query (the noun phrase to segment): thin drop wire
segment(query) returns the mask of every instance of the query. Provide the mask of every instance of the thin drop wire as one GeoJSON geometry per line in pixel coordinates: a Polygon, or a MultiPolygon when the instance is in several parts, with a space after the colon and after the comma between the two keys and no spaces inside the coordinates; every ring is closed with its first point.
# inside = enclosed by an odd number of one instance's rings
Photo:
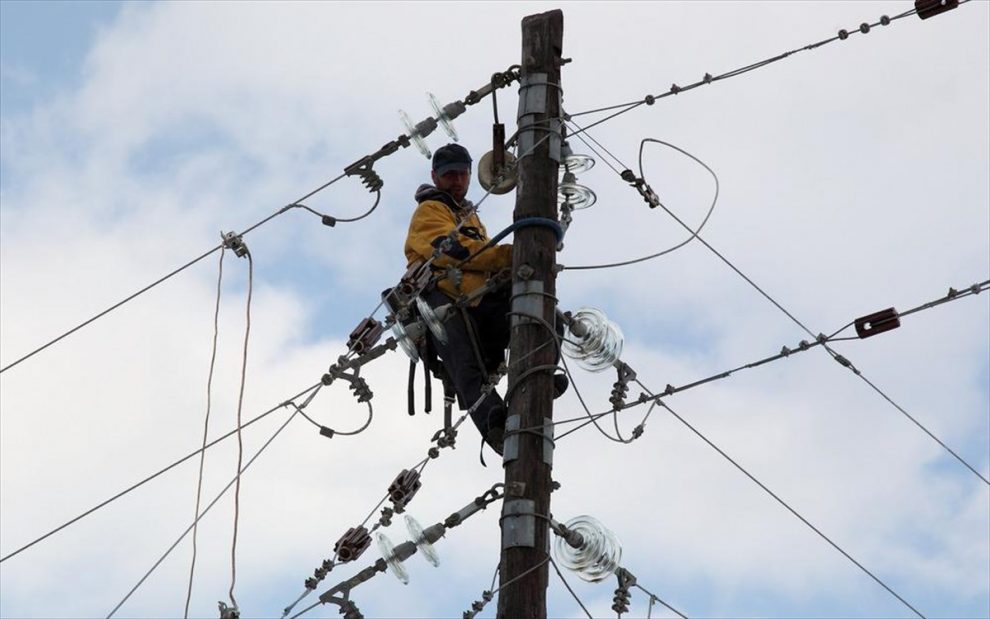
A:
{"type": "MultiPolygon", "coordinates": [[[[16,550],[0,558],[1,563],[15,556],[117,500],[201,453],[203,449],[198,449],[175,461],[165,467],[71,519],[16,550]]],[[[285,407],[287,403],[283,402],[258,415],[244,424],[240,428],[246,428],[259,421],[281,408],[285,407]]],[[[236,428],[210,442],[206,447],[206,450],[235,435],[238,430],[236,428]]],[[[317,383],[295,395],[290,400],[294,400],[318,388],[322,383],[317,383]]]]}
{"type": "Polygon", "coordinates": [[[653,603],[655,600],[677,615],[682,619],[688,619],[688,617],[656,595],[643,587],[637,583],[632,585],[650,596],[650,610],[652,610],[653,603]]]}
{"type": "Polygon", "coordinates": [[[189,525],[186,529],[145,574],[138,582],[110,612],[106,618],[110,619],[120,608],[160,565],[194,527],[226,493],[261,454],[288,425],[295,417],[296,413],[294,411],[286,420],[249,460],[237,474],[206,507],[193,524],[189,525]]]}
{"type": "Polygon", "coordinates": [[[345,218],[333,216],[329,216],[304,204],[298,203],[292,206],[309,212],[321,218],[328,218],[332,219],[334,223],[351,223],[359,221],[369,216],[376,210],[379,205],[381,197],[381,189],[375,191],[376,195],[374,203],[368,210],[361,214],[350,218],[345,218]]]}
{"type": "Polygon", "coordinates": [[[646,142],[655,142],[669,147],[689,157],[707,170],[713,177],[715,184],[715,193],[710,206],[704,218],[696,229],[687,229],[691,234],[682,242],[656,253],[624,261],[596,265],[562,266],[560,270],[590,270],[620,267],[647,261],[670,253],[684,246],[696,238],[701,238],[697,236],[705,227],[713,213],[719,197],[720,188],[719,179],[713,169],[689,152],[665,141],[649,138],[641,140],[639,154],[639,167],[640,177],[645,179],[643,168],[643,149],[646,142]]]}
{"type": "MultiPolygon", "coordinates": [[[[242,420],[243,399],[246,381],[246,372],[251,321],[251,305],[253,289],[253,259],[251,253],[247,252],[246,256],[248,260],[248,280],[246,310],[246,323],[243,347],[243,354],[237,408],[237,441],[238,447],[237,470],[240,471],[243,459],[242,420]]],[[[231,548],[231,582],[229,590],[229,597],[233,608],[239,608],[234,593],[236,581],[236,554],[238,534],[240,493],[241,480],[239,472],[235,479],[236,484],[234,498],[233,530],[231,548]]]]}
{"type": "Polygon", "coordinates": [[[661,400],[660,405],[679,421],[763,490],[807,526],[838,551],[857,567],[869,576],[921,619],[925,619],[925,616],[898,594],[888,585],[859,562],[830,538],[750,473],[730,456],[715,444],[677,413],[668,405],[661,400]]]}
{"type": "Polygon", "coordinates": [[[192,555],[183,618],[188,619],[189,609],[191,599],[197,554],[198,519],[201,503],[201,499],[206,446],[208,439],[209,422],[211,410],[211,399],[219,331],[219,319],[222,291],[223,262],[226,251],[221,250],[218,268],[218,278],[217,282],[212,344],[206,392],[206,409],[204,421],[203,437],[199,464],[192,538],[192,555]]]}
{"type": "Polygon", "coordinates": [[[590,612],[587,609],[570,585],[564,577],[557,565],[551,557],[550,563],[560,580],[588,618],[589,619],[594,619],[590,612]]]}

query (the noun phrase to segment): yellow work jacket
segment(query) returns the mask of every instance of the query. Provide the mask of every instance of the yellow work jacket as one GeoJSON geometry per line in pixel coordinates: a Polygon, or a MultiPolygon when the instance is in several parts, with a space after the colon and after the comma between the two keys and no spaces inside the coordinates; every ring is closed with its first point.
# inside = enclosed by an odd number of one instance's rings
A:
{"type": "Polygon", "coordinates": [[[461,267],[457,267],[461,261],[478,252],[489,240],[486,229],[469,203],[462,206],[456,204],[450,195],[429,185],[421,185],[415,195],[419,204],[411,219],[404,247],[408,267],[418,262],[428,261],[434,255],[434,249],[463,221],[449,248],[438,255],[431,264],[434,274],[439,278],[438,287],[452,299],[468,294],[482,286],[491,275],[504,268],[512,267],[512,244],[497,245],[488,249],[461,267]],[[450,269],[457,268],[459,273],[450,269]]]}

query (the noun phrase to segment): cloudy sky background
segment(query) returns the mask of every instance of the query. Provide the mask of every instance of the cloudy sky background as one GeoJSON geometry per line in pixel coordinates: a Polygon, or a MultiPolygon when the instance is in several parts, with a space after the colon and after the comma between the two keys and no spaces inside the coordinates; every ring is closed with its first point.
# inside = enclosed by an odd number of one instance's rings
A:
{"type": "MultiPolygon", "coordinates": [[[[4,3],[0,52],[0,365],[12,361],[217,244],[219,231],[242,230],[324,182],[402,132],[398,107],[418,121],[431,113],[425,91],[451,102],[519,60],[521,17],[559,6],[565,11],[563,102],[571,112],[632,100],[735,68],[911,8],[912,2],[470,4],[188,3],[163,4],[4,3]]],[[[903,310],[987,278],[990,271],[990,3],[975,1],[930,20],[907,18],[740,77],[644,106],[590,132],[630,167],[645,136],[673,142],[707,162],[721,178],[720,200],[703,236],[814,331],[831,332],[861,315],[892,306],[903,310]]],[[[977,617],[990,615],[990,489],[861,381],[817,350],[669,398],[669,405],[928,617],[977,617]]],[[[10,552],[195,449],[201,441],[217,276],[216,255],[0,376],[0,554],[10,552]]],[[[553,513],[560,521],[588,513],[608,525],[624,543],[623,563],[648,588],[689,616],[900,617],[910,612],[667,413],[656,410],[638,442],[619,446],[589,427],[560,441],[555,455],[553,513]]],[[[302,419],[294,420],[242,479],[236,594],[245,616],[277,616],[344,530],[365,518],[397,472],[423,458],[441,417],[405,414],[405,358],[395,352],[366,368],[376,414],[366,433],[327,440],[302,419]]],[[[417,184],[427,179],[428,162],[410,147],[376,165],[385,182],[381,207],[361,223],[328,228],[302,210],[284,214],[245,237],[256,263],[244,418],[255,416],[315,382],[343,349],[346,336],[404,270],[401,248],[417,184]]],[[[624,358],[649,386],[680,385],[794,346],[807,336],[699,243],[625,269],[562,272],[557,283],[562,307],[604,309],[626,334],[624,358]]],[[[7,617],[105,617],[192,520],[197,470],[193,460],[0,565],[0,615],[7,617]]],[[[990,296],[981,295],[905,318],[897,331],[835,346],[881,388],[982,473],[990,476],[990,296]]],[[[352,594],[367,617],[457,617],[489,587],[499,552],[497,504],[438,542],[440,569],[412,556],[408,587],[383,573],[352,594]]],[[[598,193],[598,205],[577,214],[558,262],[572,267],[649,254],[684,238],[679,225],[647,205],[600,160],[581,180],[598,193]]],[[[474,430],[466,427],[456,447],[428,466],[410,512],[426,525],[442,519],[503,478],[497,462],[480,467],[474,430]]],[[[227,256],[210,435],[235,427],[248,265],[227,256]]],[[[233,502],[227,496],[201,522],[192,614],[214,618],[229,586],[233,502]]],[[[644,172],[665,203],[689,223],[700,221],[713,196],[711,176],[669,149],[647,147],[644,172]]],[[[188,538],[122,607],[120,617],[170,617],[182,614],[191,550],[188,538]]],[[[346,431],[363,423],[365,414],[341,384],[320,393],[309,409],[323,424],[346,431]]],[[[349,178],[307,203],[343,218],[370,207],[370,195],[349,178]]],[[[491,103],[488,99],[455,121],[462,141],[478,158],[490,145],[491,103]]],[[[207,453],[204,498],[210,500],[234,474],[237,447],[229,440],[207,453]]],[[[593,615],[608,615],[615,582],[589,586],[569,578],[593,615]]],[[[605,409],[613,376],[579,374],[578,386],[595,411],[605,409]]],[[[245,453],[251,455],[289,415],[282,409],[244,431],[245,453]]],[[[514,195],[488,198],[481,212],[491,232],[510,223],[514,195]]],[[[554,575],[548,602],[553,617],[583,616],[554,575]]],[[[375,560],[375,549],[327,576],[329,587],[375,560]]],[[[514,131],[515,87],[498,92],[500,117],[514,131]]],[[[555,407],[558,419],[582,414],[573,389],[555,407]]],[[[626,436],[646,412],[635,408],[618,419],[626,436]]],[[[646,597],[634,590],[632,616],[647,615],[646,597]]],[[[396,543],[406,538],[400,521],[386,531],[396,543]]],[[[440,130],[427,140],[434,149],[448,140],[440,130]]],[[[306,616],[337,617],[331,605],[306,616]]]]}

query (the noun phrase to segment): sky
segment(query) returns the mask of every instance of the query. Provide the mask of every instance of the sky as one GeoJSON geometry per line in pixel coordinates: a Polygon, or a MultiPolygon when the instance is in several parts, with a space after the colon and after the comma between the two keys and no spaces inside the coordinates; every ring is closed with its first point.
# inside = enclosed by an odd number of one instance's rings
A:
{"type": "MultiPolygon", "coordinates": [[[[632,101],[754,62],[911,9],[912,2],[483,3],[180,3],[4,2],[0,11],[0,367],[14,361],[218,244],[221,232],[245,229],[341,173],[343,168],[403,133],[399,108],[418,121],[432,114],[427,91],[444,103],[462,98],[520,59],[520,19],[556,7],[564,11],[563,104],[570,114],[632,101]]],[[[989,278],[990,246],[990,3],[974,0],[932,19],[905,18],[746,74],[642,106],[589,131],[608,150],[579,181],[597,192],[597,205],[576,215],[557,260],[566,267],[603,264],[653,253],[683,240],[686,233],[666,213],[652,209],[609,167],[637,169],[641,139],[668,141],[705,162],[719,177],[718,201],[701,237],[815,333],[831,333],[861,316],[890,307],[903,311],[989,278]]],[[[666,398],[671,409],[925,616],[990,617],[990,488],[863,381],[816,349],[666,398]]],[[[654,408],[641,438],[625,445],[605,436],[629,436],[647,412],[639,407],[560,439],[554,455],[552,511],[557,521],[590,514],[622,540],[622,564],[650,591],[690,617],[909,617],[913,613],[670,413],[654,408]]],[[[220,254],[215,254],[0,375],[0,553],[3,557],[200,447],[206,408],[220,254]]],[[[225,255],[209,432],[213,438],[235,428],[249,283],[252,296],[243,417],[252,418],[314,384],[344,350],[348,334],[404,272],[403,243],[418,184],[428,180],[429,161],[409,147],[375,164],[384,182],[380,206],[368,219],[331,228],[301,209],[282,214],[244,236],[254,262],[225,255]]],[[[395,351],[361,371],[374,393],[372,423],[358,435],[326,438],[297,416],[242,476],[235,593],[244,617],[274,617],[295,598],[341,534],[370,514],[396,474],[421,460],[442,423],[438,388],[432,415],[406,413],[406,357],[395,351]]],[[[695,242],[658,259],[623,268],[561,271],[557,284],[561,309],[600,308],[624,333],[623,359],[653,391],[691,382],[796,346],[809,336],[703,245],[695,242]]],[[[93,617],[108,615],[192,522],[198,473],[196,457],[0,564],[0,617],[93,617]]],[[[990,477],[990,297],[982,293],[905,317],[896,331],[834,344],[869,380],[985,477],[990,477]]],[[[498,503],[447,533],[437,544],[438,569],[413,555],[408,586],[385,572],[351,594],[366,617],[459,617],[490,586],[499,555],[498,503]]],[[[480,464],[476,431],[465,425],[456,446],[428,465],[408,512],[426,526],[442,520],[503,479],[495,456],[480,464]]],[[[217,617],[217,600],[229,603],[234,505],[229,493],[200,522],[190,617],[217,617]]],[[[641,172],[669,209],[692,226],[701,223],[716,191],[709,172],[675,150],[648,143],[641,172]]],[[[121,617],[175,617],[183,614],[193,546],[186,537],[119,608],[121,617]]],[[[320,392],[307,411],[320,423],[343,432],[360,427],[368,415],[341,383],[320,392]]],[[[578,391],[595,413],[607,409],[614,373],[590,374],[572,365],[576,385],[554,405],[556,420],[583,415],[578,391]]],[[[355,179],[344,179],[305,202],[317,211],[348,218],[368,210],[373,199],[355,179]]],[[[488,98],[454,121],[460,140],[478,159],[491,145],[492,104],[488,98]]],[[[233,438],[206,452],[203,501],[213,500],[237,470],[233,438]]],[[[564,574],[592,616],[610,616],[615,580],[590,585],[564,574]]],[[[291,416],[281,408],[242,432],[247,459],[291,416]]],[[[586,616],[552,570],[547,604],[552,618],[586,616]]],[[[515,193],[485,198],[480,214],[492,233],[510,223],[515,193]]],[[[349,577],[378,558],[374,544],[358,561],[333,569],[320,591],[349,577]]],[[[630,617],[674,616],[633,589],[630,617]]],[[[500,118],[513,133],[516,86],[497,92],[500,118]]],[[[384,530],[395,544],[408,538],[399,520],[384,530]]],[[[433,150],[450,140],[440,129],[426,139],[433,150]]],[[[338,617],[337,607],[325,605],[306,617],[338,617]]],[[[582,125],[605,115],[574,116],[582,125]]]]}

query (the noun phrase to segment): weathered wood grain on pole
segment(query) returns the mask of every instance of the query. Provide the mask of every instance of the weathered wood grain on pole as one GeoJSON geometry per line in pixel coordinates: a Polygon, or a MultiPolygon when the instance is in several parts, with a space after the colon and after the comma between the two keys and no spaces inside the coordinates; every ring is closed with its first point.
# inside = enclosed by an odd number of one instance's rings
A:
{"type": "MultiPolygon", "coordinates": [[[[506,495],[503,505],[500,583],[514,581],[499,593],[498,617],[502,619],[545,619],[548,580],[548,520],[531,514],[550,515],[552,442],[539,431],[513,434],[512,429],[539,427],[552,418],[553,372],[549,369],[526,374],[531,368],[556,365],[556,348],[551,342],[553,335],[543,324],[514,315],[509,361],[522,360],[509,371],[509,386],[524,377],[510,396],[504,460],[506,495]]],[[[560,74],[563,27],[563,12],[555,10],[522,19],[522,62],[519,114],[519,169],[514,221],[531,216],[557,220],[557,183],[560,154],[560,74]],[[539,144],[527,155],[534,144],[539,144]]],[[[541,317],[546,325],[554,325],[556,237],[550,228],[534,226],[518,229],[514,235],[513,272],[513,313],[541,317]]]]}

